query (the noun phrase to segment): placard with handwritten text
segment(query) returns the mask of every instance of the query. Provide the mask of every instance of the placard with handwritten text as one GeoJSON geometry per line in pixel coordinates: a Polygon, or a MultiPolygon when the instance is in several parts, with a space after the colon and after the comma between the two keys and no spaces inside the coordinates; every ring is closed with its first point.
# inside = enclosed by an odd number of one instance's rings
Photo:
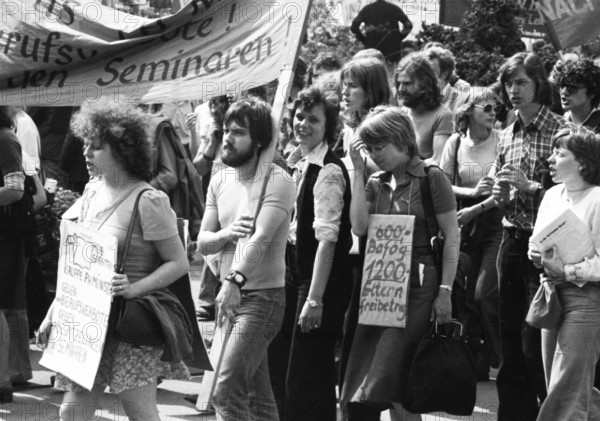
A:
{"type": "Polygon", "coordinates": [[[61,224],[60,256],[59,260],[56,296],[53,306],[51,334],[40,363],[50,369],[61,373],[87,389],[91,389],[95,379],[105,341],[111,302],[111,280],[114,273],[117,251],[117,238],[82,226],[72,222],[63,220],[61,224]]]}
{"type": "Polygon", "coordinates": [[[359,324],[402,328],[406,326],[407,301],[411,267],[412,242],[414,225],[414,215],[370,215],[365,258],[360,298],[359,319],[359,324]]]}

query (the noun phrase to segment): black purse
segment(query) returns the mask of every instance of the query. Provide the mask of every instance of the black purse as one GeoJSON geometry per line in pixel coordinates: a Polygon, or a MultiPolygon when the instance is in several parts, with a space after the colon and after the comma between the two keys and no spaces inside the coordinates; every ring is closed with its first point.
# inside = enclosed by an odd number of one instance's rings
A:
{"type": "Polygon", "coordinates": [[[463,336],[461,323],[452,322],[440,331],[437,324],[432,325],[432,330],[421,339],[412,362],[407,381],[408,386],[402,406],[410,412],[419,414],[442,411],[452,415],[468,416],[472,414],[475,405],[477,380],[476,373],[477,349],[479,345],[478,340],[463,336]],[[456,326],[461,326],[457,333],[456,326]]]}
{"type": "MultiPolygon", "coordinates": [[[[116,337],[119,341],[131,344],[137,346],[160,346],[164,345],[165,341],[160,322],[155,314],[146,308],[139,296],[133,299],[127,300],[121,297],[114,297],[109,320],[109,329],[112,329],[116,337]]],[[[123,274],[126,260],[128,255],[131,244],[131,239],[135,223],[139,214],[138,207],[140,199],[143,193],[152,189],[144,189],[139,192],[135,202],[131,219],[129,225],[123,250],[118,262],[117,269],[117,273],[123,274]]]]}

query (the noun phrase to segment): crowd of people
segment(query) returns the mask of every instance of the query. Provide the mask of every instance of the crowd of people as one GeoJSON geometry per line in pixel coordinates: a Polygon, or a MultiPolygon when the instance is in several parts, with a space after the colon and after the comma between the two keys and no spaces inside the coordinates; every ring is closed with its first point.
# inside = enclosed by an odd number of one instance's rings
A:
{"type": "MultiPolygon", "coordinates": [[[[178,230],[177,217],[190,219],[190,234],[204,263],[196,317],[230,328],[236,338],[225,347],[211,402],[220,420],[337,420],[338,405],[345,420],[379,420],[382,411],[390,410],[392,420],[422,419],[404,408],[408,374],[420,338],[435,324],[459,319],[468,335],[483,340],[475,371],[479,381],[488,381],[491,368],[497,368],[498,421],[592,420],[600,414],[600,370],[600,276],[600,68],[587,58],[557,63],[549,77],[539,56],[525,51],[506,59],[493,86],[472,86],[456,75],[453,53],[437,42],[407,55],[365,49],[345,64],[332,54],[322,54],[308,66],[308,79],[294,90],[282,128],[274,124],[267,95],[261,88],[240,98],[217,96],[196,107],[193,103],[165,104],[159,117],[154,109],[110,102],[86,103],[72,115],[63,153],[68,166],[86,167],[90,180],[76,180],[83,195],[67,216],[83,226],[119,237],[119,253],[129,241],[133,244],[123,271],[111,279],[112,295],[127,300],[164,290],[188,273],[188,256],[178,230]],[[405,328],[359,324],[362,273],[370,215],[414,215],[405,328]],[[529,239],[563,210],[570,209],[588,226],[597,252],[579,262],[564,264],[556,249],[540,250],[529,239]],[[540,282],[552,282],[563,305],[558,327],[539,330],[524,321],[540,282]],[[435,221],[444,239],[444,264],[436,267],[420,181],[429,178],[435,221]],[[457,269],[456,248],[469,258],[463,285],[454,284],[457,269]],[[263,252],[251,259],[235,258],[240,244],[251,244],[263,252]],[[275,146],[275,155],[263,169],[261,157],[275,146]],[[256,180],[265,180],[257,198],[256,180]],[[127,235],[131,220],[134,224],[130,240],[127,235]]],[[[133,345],[109,330],[93,390],[87,390],[59,372],[53,385],[64,392],[61,420],[86,420],[84,410],[108,387],[121,398],[130,420],[159,420],[155,392],[160,378],[188,378],[186,347],[177,345],[133,345]]],[[[25,309],[26,238],[8,233],[8,222],[20,208],[35,211],[45,205],[39,161],[25,158],[37,136],[19,126],[24,111],[0,105],[0,322],[0,331],[8,332],[16,311],[25,309]]],[[[0,335],[0,404],[12,401],[12,383],[24,380],[10,370],[15,335],[0,335]]],[[[48,344],[54,305],[50,308],[37,336],[41,347],[48,344]]]]}

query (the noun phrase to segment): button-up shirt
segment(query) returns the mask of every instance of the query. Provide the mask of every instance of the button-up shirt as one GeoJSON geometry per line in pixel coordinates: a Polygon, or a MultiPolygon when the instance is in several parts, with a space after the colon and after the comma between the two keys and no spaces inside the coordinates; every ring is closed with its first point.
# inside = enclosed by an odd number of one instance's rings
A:
{"type": "MultiPolygon", "coordinates": [[[[298,193],[301,191],[301,187],[304,182],[304,176],[309,164],[313,164],[322,168],[313,189],[314,201],[314,211],[315,219],[313,225],[315,232],[315,238],[319,241],[337,242],[344,203],[344,195],[346,184],[341,168],[337,165],[332,163],[324,165],[324,159],[328,149],[327,143],[323,142],[298,161],[294,167],[294,175],[297,179],[298,193]]],[[[290,228],[290,240],[292,244],[296,244],[297,212],[298,203],[296,201],[296,210],[290,228]]],[[[297,157],[300,152],[300,146],[291,156],[297,157]]]]}
{"type": "MultiPolygon", "coordinates": [[[[546,106],[542,106],[539,112],[525,128],[517,110],[517,120],[501,132],[497,150],[496,169],[500,170],[504,164],[511,164],[520,169],[524,138],[528,140],[530,145],[528,172],[525,176],[529,180],[541,182],[543,174],[549,172],[548,159],[552,152],[552,140],[554,136],[565,124],[564,119],[550,111],[546,106]]],[[[512,188],[506,213],[503,222],[504,227],[513,227],[531,232],[535,224],[537,214],[541,200],[541,198],[533,194],[527,194],[525,200],[525,209],[521,209],[522,203],[519,199],[517,190],[512,188]]]]}

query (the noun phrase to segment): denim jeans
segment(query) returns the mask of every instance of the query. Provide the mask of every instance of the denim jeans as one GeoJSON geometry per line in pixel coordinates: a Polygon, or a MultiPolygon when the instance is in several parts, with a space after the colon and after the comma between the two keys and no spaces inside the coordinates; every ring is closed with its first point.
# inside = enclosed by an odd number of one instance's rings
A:
{"type": "Polygon", "coordinates": [[[593,387],[596,363],[600,355],[600,286],[587,284],[582,288],[572,285],[556,288],[563,308],[560,327],[555,330],[542,330],[542,352],[548,388],[548,395],[541,408],[537,421],[547,421],[562,420],[577,421],[600,420],[600,392],[593,387]]]}
{"type": "Polygon", "coordinates": [[[500,287],[500,329],[502,348],[502,360],[496,381],[499,401],[498,421],[535,421],[539,410],[539,404],[546,398],[546,391],[541,352],[541,337],[540,330],[532,327],[525,322],[525,317],[533,297],[539,286],[540,269],[535,268],[527,256],[529,237],[520,235],[518,239],[505,229],[499,251],[497,264],[500,287]]]}
{"type": "Polygon", "coordinates": [[[218,420],[227,421],[278,421],[279,417],[270,383],[267,359],[267,350],[270,343],[280,329],[284,314],[285,297],[284,287],[262,290],[242,291],[241,305],[236,315],[231,336],[225,348],[225,353],[213,396],[212,403],[215,408],[218,420]]]}
{"type": "Polygon", "coordinates": [[[489,372],[490,365],[498,368],[501,358],[500,328],[499,315],[499,296],[498,279],[496,265],[500,243],[502,238],[502,229],[499,218],[495,224],[490,224],[485,231],[482,239],[464,246],[461,250],[470,257],[470,269],[467,274],[466,311],[462,321],[465,326],[468,335],[483,338],[485,342],[485,348],[480,351],[478,371],[489,372]]]}

